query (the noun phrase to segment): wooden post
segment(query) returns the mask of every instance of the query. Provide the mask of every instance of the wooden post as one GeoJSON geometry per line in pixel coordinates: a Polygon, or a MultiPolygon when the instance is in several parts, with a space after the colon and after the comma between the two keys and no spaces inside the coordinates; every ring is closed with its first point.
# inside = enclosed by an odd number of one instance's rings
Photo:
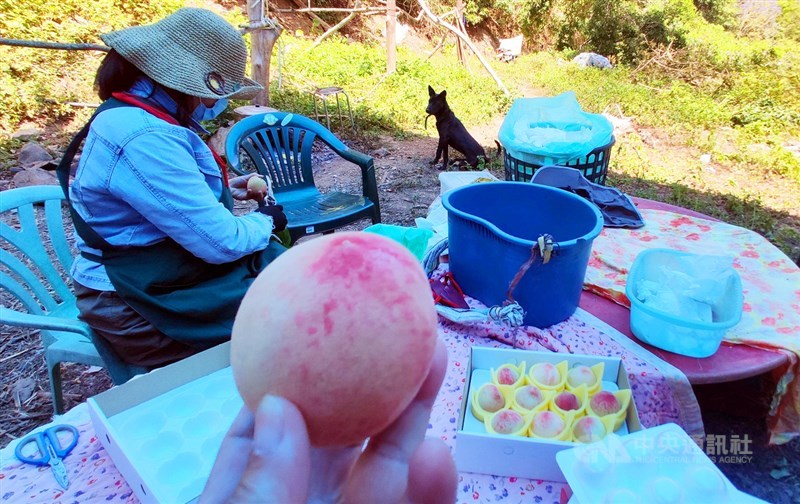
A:
{"type": "MultiPolygon", "coordinates": [[[[456,20],[455,27],[461,27],[462,25],[461,19],[462,19],[464,7],[463,0],[457,0],[456,5],[456,14],[455,12],[456,20]]],[[[466,57],[462,48],[462,44],[460,38],[456,37],[457,47],[457,54],[460,61],[462,65],[466,65],[466,57]]]]}
{"type": "Polygon", "coordinates": [[[393,73],[396,69],[396,16],[397,12],[396,7],[396,0],[387,0],[386,34],[387,54],[387,73],[393,73]]]}
{"type": "MultiPolygon", "coordinates": [[[[274,29],[257,28],[251,32],[251,78],[264,86],[264,90],[260,92],[251,102],[255,105],[269,105],[269,75],[272,50],[274,45],[282,30],[277,24],[274,29]]],[[[251,25],[260,26],[266,21],[265,16],[264,0],[247,1],[248,17],[251,25]]]]}

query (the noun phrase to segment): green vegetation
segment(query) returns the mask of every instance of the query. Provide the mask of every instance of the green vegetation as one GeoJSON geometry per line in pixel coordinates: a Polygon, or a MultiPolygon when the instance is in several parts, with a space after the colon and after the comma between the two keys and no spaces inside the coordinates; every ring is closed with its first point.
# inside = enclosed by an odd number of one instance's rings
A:
{"type": "MultiPolygon", "coordinates": [[[[636,128],[613,148],[609,181],[631,193],[682,205],[761,232],[796,259],[800,253],[800,229],[795,202],[787,202],[782,194],[796,194],[800,185],[800,158],[791,151],[800,141],[800,8],[795,0],[777,0],[783,9],[776,20],[736,17],[730,0],[623,0],[609,4],[606,0],[473,0],[466,2],[469,23],[484,21],[488,30],[505,29],[499,36],[511,36],[519,29],[526,34],[527,47],[544,47],[546,51],[530,52],[508,64],[493,63],[513,97],[505,97],[472,56],[467,69],[457,63],[454,46],[446,46],[432,57],[400,46],[396,73],[385,76],[385,49],[377,43],[360,43],[336,35],[313,49],[311,40],[284,32],[273,56],[272,106],[313,116],[313,102],[309,92],[319,86],[339,85],[347,90],[361,134],[435,135],[433,125],[424,126],[428,85],[447,90],[450,103],[467,127],[485,124],[505,114],[514,97],[575,91],[584,109],[634,119],[636,128]],[[581,69],[569,62],[577,53],[589,50],[606,54],[616,63],[613,70],[581,69]],[[711,156],[712,166],[699,160],[702,153],[711,156]]],[[[20,144],[6,137],[24,120],[49,125],[74,118],[76,110],[64,102],[93,102],[92,80],[102,54],[0,47],[0,133],[0,166],[8,167],[7,152],[20,144]]],[[[158,18],[181,5],[182,1],[65,0],[57,5],[24,0],[16,3],[0,0],[0,36],[64,42],[98,42],[98,33],[158,18]]],[[[224,14],[236,24],[245,18],[236,7],[224,14]]]]}

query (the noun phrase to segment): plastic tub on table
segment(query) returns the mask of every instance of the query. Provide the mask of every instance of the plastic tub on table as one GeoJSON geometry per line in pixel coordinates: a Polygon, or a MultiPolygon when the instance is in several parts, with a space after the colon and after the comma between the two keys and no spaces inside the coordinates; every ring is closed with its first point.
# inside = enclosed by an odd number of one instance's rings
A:
{"type": "Polygon", "coordinates": [[[722,299],[712,307],[712,322],[692,320],[658,309],[641,301],[637,296],[638,283],[642,280],[654,280],[660,277],[663,268],[688,273],[682,260],[695,254],[668,249],[648,249],[638,255],[630,269],[626,285],[626,294],[631,304],[631,332],[639,339],[658,348],[682,355],[699,358],[709,357],[717,351],[727,330],[736,325],[741,319],[743,303],[742,285],[739,275],[733,269],[725,285],[722,299]]]}

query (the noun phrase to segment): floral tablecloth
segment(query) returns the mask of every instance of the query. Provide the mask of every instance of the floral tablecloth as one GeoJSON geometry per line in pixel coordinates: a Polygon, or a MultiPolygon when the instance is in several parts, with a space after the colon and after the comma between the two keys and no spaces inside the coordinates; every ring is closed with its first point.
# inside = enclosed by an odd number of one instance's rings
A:
{"type": "MultiPolygon", "coordinates": [[[[439,337],[447,344],[449,361],[447,374],[432,413],[428,435],[441,437],[452,449],[457,449],[456,432],[470,350],[473,345],[499,347],[513,346],[524,349],[588,354],[621,358],[627,370],[642,425],[648,427],[670,422],[679,423],[689,434],[703,436],[703,429],[699,408],[687,379],[681,372],[643,349],[595,317],[579,309],[569,320],[544,330],[529,328],[513,330],[491,323],[459,325],[441,320],[439,326],[439,337]]],[[[87,406],[84,402],[53,422],[76,425],[80,433],[79,443],[64,461],[69,474],[70,488],[64,492],[56,483],[49,468],[40,468],[20,463],[13,456],[14,442],[0,452],[0,502],[53,503],[97,502],[139,502],[94,434],[87,406]]],[[[513,502],[558,503],[569,493],[565,483],[468,473],[460,473],[457,502],[513,502]]]]}
{"type": "Polygon", "coordinates": [[[726,333],[724,340],[783,352],[790,358],[790,364],[786,370],[781,370],[769,419],[770,443],[782,443],[800,435],[800,269],[789,258],[762,236],[750,230],[716,221],[659,210],[641,209],[646,226],[637,230],[605,228],[594,242],[584,285],[588,290],[630,307],[625,291],[628,269],[641,251],[653,248],[668,248],[697,254],[728,255],[734,258],[733,266],[741,277],[744,299],[742,321],[726,333]]]}

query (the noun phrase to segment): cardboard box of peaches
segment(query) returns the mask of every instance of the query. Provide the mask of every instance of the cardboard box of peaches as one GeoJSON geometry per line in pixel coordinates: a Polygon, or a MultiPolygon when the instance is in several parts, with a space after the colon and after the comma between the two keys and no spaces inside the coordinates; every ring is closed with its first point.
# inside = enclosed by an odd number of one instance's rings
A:
{"type": "Polygon", "coordinates": [[[621,435],[641,430],[626,371],[620,359],[593,356],[478,347],[472,347],[456,438],[455,460],[459,471],[557,481],[566,481],[556,461],[556,452],[599,440],[612,432],[621,435]]]}

